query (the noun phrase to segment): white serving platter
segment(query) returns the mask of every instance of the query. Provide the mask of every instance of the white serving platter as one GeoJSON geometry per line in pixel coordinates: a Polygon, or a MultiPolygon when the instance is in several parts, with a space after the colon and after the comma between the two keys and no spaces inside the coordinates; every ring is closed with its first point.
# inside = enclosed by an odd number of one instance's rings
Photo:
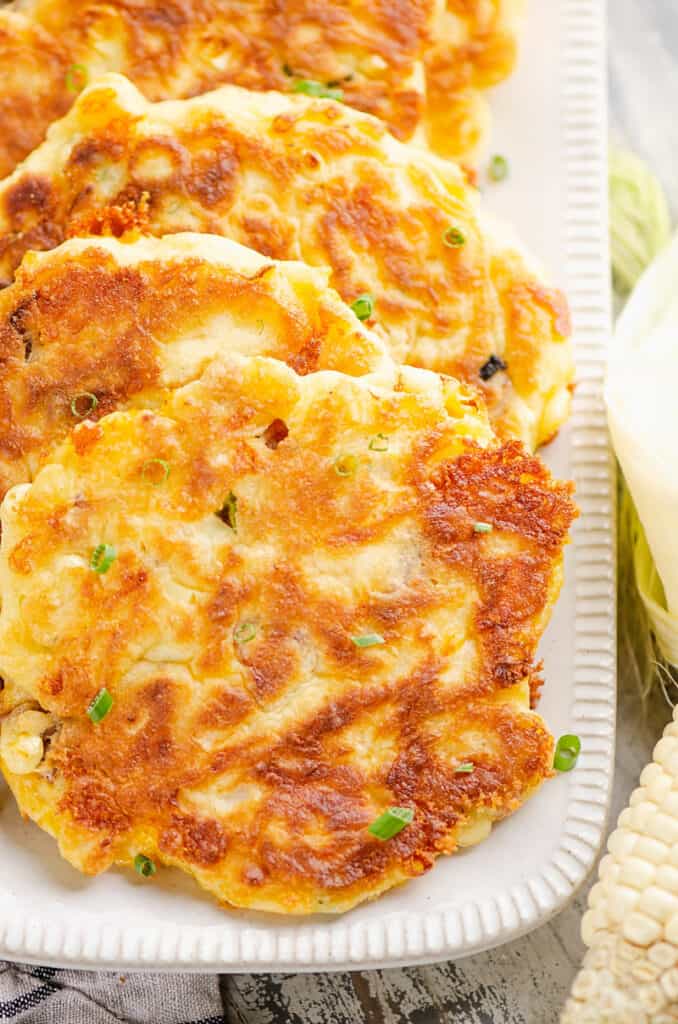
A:
{"type": "Polygon", "coordinates": [[[581,736],[583,752],[575,772],[552,780],[518,813],[496,827],[488,842],[441,862],[427,875],[339,918],[289,919],[218,909],[177,873],[164,871],[150,884],[113,872],[94,880],[84,878],[59,858],[53,841],[19,816],[5,791],[0,800],[0,957],[24,961],[83,967],[238,971],[319,971],[424,963],[463,956],[506,942],[540,925],[568,901],[591,867],[602,839],[612,779],[615,699],[615,532],[613,470],[601,397],[602,374],[611,319],[608,287],[605,33],[605,0],[531,0],[520,69],[494,96],[495,126],[493,150],[510,158],[510,180],[484,189],[486,203],[513,223],[556,281],[568,290],[574,316],[578,373],[572,420],[545,455],[557,475],[575,478],[581,515],[568,553],[564,591],[541,647],[547,678],[540,709],[555,735],[573,731],[581,736]]]}

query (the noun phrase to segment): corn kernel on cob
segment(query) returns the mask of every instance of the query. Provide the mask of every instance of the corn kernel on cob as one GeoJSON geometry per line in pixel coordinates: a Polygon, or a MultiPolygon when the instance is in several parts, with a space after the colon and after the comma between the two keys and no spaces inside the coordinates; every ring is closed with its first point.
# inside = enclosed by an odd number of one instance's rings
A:
{"type": "Polygon", "coordinates": [[[643,771],[640,781],[608,842],[608,853],[600,863],[599,880],[589,894],[589,907],[582,922],[582,936],[589,949],[561,1018],[561,1024],[675,1024],[678,1020],[678,708],[654,751],[654,760],[643,771]]]}

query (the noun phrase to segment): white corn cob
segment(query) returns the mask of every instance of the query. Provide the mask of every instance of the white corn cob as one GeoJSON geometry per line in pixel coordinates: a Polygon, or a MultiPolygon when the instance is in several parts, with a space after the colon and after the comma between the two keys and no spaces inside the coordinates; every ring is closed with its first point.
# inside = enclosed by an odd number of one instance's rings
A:
{"type": "Polygon", "coordinates": [[[600,863],[599,880],[589,895],[589,906],[582,923],[582,937],[589,949],[561,1018],[561,1024],[676,1024],[678,1020],[678,708],[654,751],[654,761],[646,766],[628,807],[620,815],[618,826],[608,841],[608,853],[600,863]]]}

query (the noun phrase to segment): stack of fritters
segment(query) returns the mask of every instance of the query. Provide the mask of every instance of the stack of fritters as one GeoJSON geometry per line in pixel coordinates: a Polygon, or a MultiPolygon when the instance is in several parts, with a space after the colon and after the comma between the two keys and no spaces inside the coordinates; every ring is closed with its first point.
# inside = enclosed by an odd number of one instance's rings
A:
{"type": "Polygon", "coordinates": [[[276,259],[298,259],[332,269],[331,282],[348,304],[367,292],[375,301],[369,323],[379,332],[395,359],[458,377],[481,390],[501,438],[521,438],[531,449],[553,437],[569,412],[572,370],[567,303],[561,293],[548,287],[505,232],[491,225],[458,167],[394,140],[376,120],[329,101],[249,92],[231,86],[192,100],[149,104],[129,82],[113,74],[86,90],[67,117],[53,126],[46,142],[0,185],[0,277],[9,282],[26,249],[49,248],[70,235],[126,231],[132,226],[157,235],[186,229],[225,234],[276,259]]]}
{"type": "Polygon", "coordinates": [[[0,12],[0,116],[6,131],[0,141],[0,174],[6,174],[42,140],[51,121],[66,112],[81,87],[103,72],[116,70],[128,76],[151,100],[189,97],[227,83],[258,91],[304,89],[340,97],[347,104],[382,118],[399,139],[419,138],[454,159],[474,160],[489,116],[481,92],[510,73],[515,57],[517,26],[522,0],[406,0],[355,3],[345,0],[88,0],[16,0],[0,12]]]}
{"type": "Polygon", "coordinates": [[[480,841],[550,775],[554,741],[535,710],[540,684],[537,645],[561,585],[563,550],[575,512],[570,485],[554,481],[534,450],[554,435],[568,415],[572,373],[567,304],[505,231],[489,222],[464,171],[399,135],[468,158],[478,144],[483,105],[476,94],[511,66],[517,5],[424,0],[363,5],[305,0],[248,3],[18,0],[0,11],[0,169],[0,408],[0,766],[22,811],[57,838],[63,856],[86,873],[135,864],[146,875],[161,863],[178,866],[226,904],[290,913],[344,910],[428,869],[438,855],[480,841]]]}
{"type": "MultiPolygon", "coordinates": [[[[223,240],[183,234],[166,240],[74,242],[25,262],[18,281],[0,294],[0,325],[13,376],[10,392],[26,396],[15,414],[44,457],[33,481],[10,490],[2,510],[0,656],[4,677],[2,767],[22,810],[57,837],[65,858],[89,873],[142,856],[182,867],[219,898],[241,906],[291,912],[342,910],[428,868],[437,854],[483,839],[494,821],[517,807],[550,772],[553,740],[530,705],[536,644],[560,585],[562,548],[573,513],[569,486],[554,483],[542,463],[514,441],[498,447],[476,397],[449,378],[395,365],[323,285],[322,277],[296,264],[273,264],[223,240]],[[370,833],[368,825],[393,804],[414,810],[413,824],[388,843],[370,833]],[[101,396],[101,404],[58,445],[88,393],[101,396]],[[112,697],[112,710],[96,725],[87,709],[102,690],[112,697]],[[356,376],[343,372],[346,354],[355,355],[356,376]],[[96,563],[103,545],[109,564],[96,563]]],[[[7,444],[2,451],[8,477],[20,475],[7,444]]]]}

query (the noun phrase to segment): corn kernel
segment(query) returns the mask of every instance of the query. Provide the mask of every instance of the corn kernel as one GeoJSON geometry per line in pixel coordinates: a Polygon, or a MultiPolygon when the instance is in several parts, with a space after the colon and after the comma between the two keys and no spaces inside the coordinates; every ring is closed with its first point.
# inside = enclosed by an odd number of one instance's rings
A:
{"type": "Polygon", "coordinates": [[[649,886],[642,894],[638,904],[638,910],[662,923],[668,921],[672,914],[678,911],[678,897],[657,886],[649,886]]]}
{"type": "Polygon", "coordinates": [[[622,924],[622,935],[632,943],[645,947],[658,940],[662,934],[662,927],[657,921],[639,912],[634,912],[625,919],[622,924]]]}
{"type": "Polygon", "coordinates": [[[674,968],[664,973],[661,979],[661,986],[667,998],[675,1003],[678,999],[678,969],[674,968]]]}
{"type": "Polygon", "coordinates": [[[678,949],[666,942],[658,942],[651,947],[648,954],[649,959],[663,970],[667,970],[676,965],[678,961],[678,949]]]}
{"type": "Polygon", "coordinates": [[[657,870],[655,866],[636,857],[628,857],[620,867],[619,876],[619,882],[639,890],[647,888],[653,883],[657,870]]]}
{"type": "Polygon", "coordinates": [[[653,1014],[665,1009],[667,1000],[664,992],[658,984],[653,983],[649,985],[643,986],[638,990],[638,998],[642,1008],[653,1014]]]}

